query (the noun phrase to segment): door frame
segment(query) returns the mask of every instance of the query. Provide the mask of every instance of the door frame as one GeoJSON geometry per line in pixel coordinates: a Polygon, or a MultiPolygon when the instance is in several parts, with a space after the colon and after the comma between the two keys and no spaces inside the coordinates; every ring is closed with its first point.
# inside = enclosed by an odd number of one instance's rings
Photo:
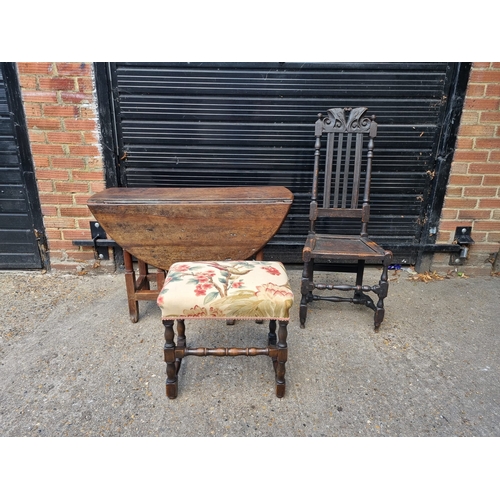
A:
{"type": "Polygon", "coordinates": [[[447,188],[463,109],[472,62],[464,63],[455,63],[450,78],[447,95],[444,96],[447,102],[443,107],[439,122],[440,132],[435,151],[433,168],[429,171],[433,181],[429,185],[422,224],[422,230],[416,257],[415,267],[418,272],[428,271],[431,265],[433,253],[440,250],[436,242],[438,229],[447,188]]]}

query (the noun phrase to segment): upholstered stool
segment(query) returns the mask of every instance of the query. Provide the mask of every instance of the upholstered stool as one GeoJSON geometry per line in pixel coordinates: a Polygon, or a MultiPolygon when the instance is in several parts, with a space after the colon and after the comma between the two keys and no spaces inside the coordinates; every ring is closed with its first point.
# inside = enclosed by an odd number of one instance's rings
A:
{"type": "Polygon", "coordinates": [[[164,352],[167,369],[166,394],[171,399],[176,398],[178,389],[177,376],[182,358],[189,355],[202,356],[245,356],[267,355],[271,357],[276,376],[276,396],[282,398],[285,392],[285,364],[287,360],[287,327],[289,319],[289,313],[294,297],[290,287],[286,270],[281,262],[255,261],[209,261],[205,262],[179,262],[172,265],[169,270],[163,287],[158,296],[157,302],[162,312],[162,321],[165,327],[165,341],[164,352]],[[184,319],[221,320],[227,321],[238,320],[254,320],[258,322],[269,320],[268,347],[186,347],[184,319]],[[177,321],[177,345],[174,341],[173,321],[177,321]],[[276,322],[280,323],[276,336],[276,322]]]}

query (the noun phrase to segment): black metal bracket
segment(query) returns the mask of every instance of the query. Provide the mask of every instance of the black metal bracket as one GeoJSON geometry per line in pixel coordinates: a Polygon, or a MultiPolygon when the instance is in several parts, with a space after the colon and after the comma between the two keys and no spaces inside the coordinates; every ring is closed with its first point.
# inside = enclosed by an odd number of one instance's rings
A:
{"type": "Polygon", "coordinates": [[[469,250],[469,245],[475,243],[471,236],[472,226],[460,226],[456,228],[454,239],[454,243],[459,245],[459,250],[450,256],[449,265],[463,265],[467,258],[469,250]]]}
{"type": "Polygon", "coordinates": [[[113,239],[108,239],[105,231],[97,221],[90,221],[91,240],[73,240],[71,244],[78,246],[89,246],[93,247],[95,259],[105,260],[109,260],[109,246],[118,247],[118,245],[113,239]]]}
{"type": "Polygon", "coordinates": [[[470,226],[461,226],[456,228],[456,230],[454,240],[455,241],[460,245],[468,245],[474,243],[474,241],[471,236],[472,227],[470,226]]]}

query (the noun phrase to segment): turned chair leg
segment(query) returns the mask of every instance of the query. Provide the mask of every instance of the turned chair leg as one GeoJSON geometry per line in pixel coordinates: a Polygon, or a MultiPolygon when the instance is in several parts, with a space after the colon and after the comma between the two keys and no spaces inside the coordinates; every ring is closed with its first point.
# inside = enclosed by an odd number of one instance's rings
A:
{"type": "Polygon", "coordinates": [[[377,294],[379,299],[377,303],[375,312],[374,317],[374,324],[375,330],[378,330],[384,318],[385,313],[384,304],[384,299],[387,297],[389,284],[388,279],[388,267],[392,257],[392,254],[388,253],[385,257],[383,263],[383,269],[381,277],[379,283],[377,294]]]}
{"type": "Polygon", "coordinates": [[[309,262],[305,262],[304,264],[301,283],[301,299],[299,311],[300,328],[305,328],[305,324],[307,317],[308,308],[308,304],[312,299],[312,294],[311,287],[313,280],[313,262],[311,261],[309,262]]]}
{"type": "MultiPolygon", "coordinates": [[[[365,261],[363,260],[358,260],[356,278],[356,286],[362,286],[363,284],[363,280],[365,261]]],[[[358,298],[358,299],[362,297],[362,292],[358,291],[354,291],[354,298],[358,298]]]]}
{"type": "Polygon", "coordinates": [[[276,396],[281,399],[284,395],[286,386],[285,381],[285,366],[287,359],[287,329],[288,321],[279,321],[278,338],[278,353],[276,369],[276,396]]]}

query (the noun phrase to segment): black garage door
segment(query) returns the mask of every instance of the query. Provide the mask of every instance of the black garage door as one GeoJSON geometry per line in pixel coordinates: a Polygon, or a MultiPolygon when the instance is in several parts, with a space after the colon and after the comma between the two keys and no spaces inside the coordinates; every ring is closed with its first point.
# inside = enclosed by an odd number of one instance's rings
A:
{"type": "Polygon", "coordinates": [[[372,189],[372,218],[369,231],[376,241],[393,250],[399,261],[416,262],[424,245],[432,242],[443,199],[470,65],[462,63],[341,63],[96,63],[96,74],[105,148],[108,184],[130,187],[179,186],[285,185],[295,194],[294,204],[284,225],[266,248],[266,257],[279,259],[285,262],[301,262],[300,254],[307,230],[314,147],[314,124],[318,112],[325,112],[328,108],[365,106],[378,117],[379,133],[376,143],[372,189]]]}
{"type": "Polygon", "coordinates": [[[0,63],[0,269],[39,269],[45,266],[44,238],[40,205],[37,192],[32,159],[29,146],[15,63],[0,63]]]}

